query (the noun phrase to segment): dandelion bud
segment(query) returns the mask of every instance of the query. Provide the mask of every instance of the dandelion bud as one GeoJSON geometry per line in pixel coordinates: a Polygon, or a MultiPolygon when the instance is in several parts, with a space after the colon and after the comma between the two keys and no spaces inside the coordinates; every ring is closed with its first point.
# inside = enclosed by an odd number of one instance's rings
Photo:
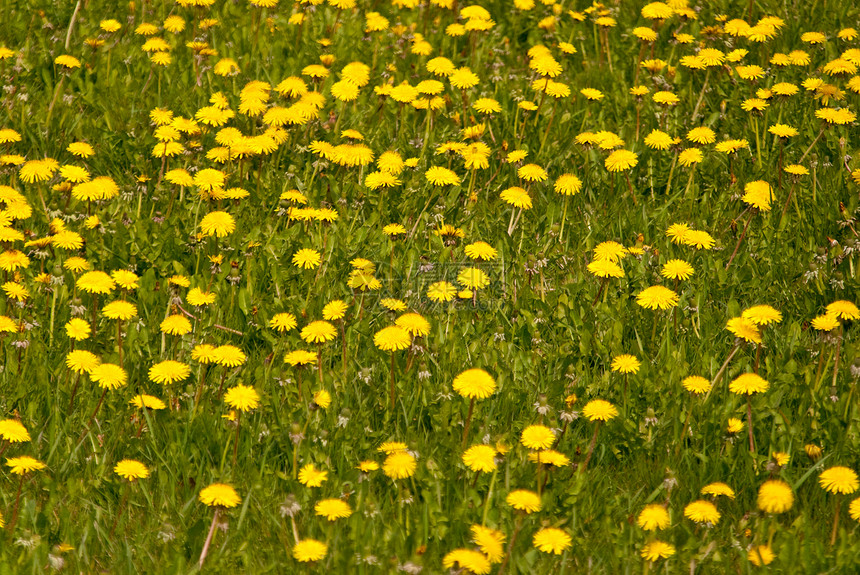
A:
{"type": "Polygon", "coordinates": [[[821,456],[823,450],[820,446],[813,444],[808,444],[804,446],[804,449],[809,458],[813,460],[813,461],[817,461],[821,456]]]}

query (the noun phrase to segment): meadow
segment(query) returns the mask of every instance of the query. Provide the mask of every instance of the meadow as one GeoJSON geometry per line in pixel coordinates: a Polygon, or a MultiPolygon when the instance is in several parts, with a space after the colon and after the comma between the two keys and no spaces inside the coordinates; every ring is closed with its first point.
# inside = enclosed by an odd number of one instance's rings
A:
{"type": "Polygon", "coordinates": [[[860,281],[858,106],[860,99],[860,5],[829,0],[492,1],[470,4],[449,0],[136,0],[0,1],[0,355],[0,573],[405,573],[409,574],[854,573],[860,571],[858,286],[860,281]]]}

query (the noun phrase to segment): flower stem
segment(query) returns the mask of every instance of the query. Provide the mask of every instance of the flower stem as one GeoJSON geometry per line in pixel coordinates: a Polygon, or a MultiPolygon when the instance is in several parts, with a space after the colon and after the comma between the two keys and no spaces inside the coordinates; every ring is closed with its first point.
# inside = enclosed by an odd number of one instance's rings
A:
{"type": "Polygon", "coordinates": [[[817,136],[810,145],[801,157],[797,162],[799,164],[803,162],[803,161],[810,152],[813,147],[818,141],[824,133],[824,126],[822,126],[817,136]]]}
{"type": "Polygon", "coordinates": [[[676,151],[673,156],[673,159],[671,164],[669,173],[667,181],[666,191],[666,195],[668,195],[670,191],[672,183],[673,177],[674,172],[677,164],[678,152],[676,151]]]}
{"type": "Polygon", "coordinates": [[[746,223],[735,247],[731,255],[729,260],[726,265],[725,269],[728,270],[732,262],[737,254],[741,244],[745,236],[753,215],[753,211],[750,211],[746,223]]]}
{"type": "Polygon", "coordinates": [[[117,319],[117,346],[119,361],[119,366],[123,368],[123,359],[122,338],[122,334],[121,327],[122,321],[117,319]]]}
{"type": "Polygon", "coordinates": [[[222,375],[219,387],[217,394],[217,399],[220,400],[223,389],[227,374],[227,367],[223,367],[222,370],[222,375]]]}
{"type": "Polygon", "coordinates": [[[822,340],[822,346],[820,354],[819,364],[817,370],[815,382],[813,388],[813,395],[817,394],[818,391],[823,380],[823,369],[829,364],[830,360],[833,355],[833,351],[830,352],[825,359],[824,354],[825,343],[822,340]]]}
{"type": "Polygon", "coordinates": [[[793,182],[783,208],[781,215],[781,219],[784,218],[791,200],[794,192],[795,186],[793,182]]]}
{"type": "Polygon", "coordinates": [[[600,420],[597,420],[594,433],[591,440],[586,458],[582,465],[578,470],[580,473],[584,473],[591,458],[595,447],[601,422],[600,420]]]}
{"type": "Polygon", "coordinates": [[[751,402],[750,396],[751,395],[747,394],[747,408],[748,430],[750,448],[750,452],[753,453],[755,452],[754,438],[753,433],[753,424],[751,402]]]}
{"type": "Polygon", "coordinates": [[[462,440],[462,446],[465,447],[467,442],[469,432],[472,418],[475,399],[473,396],[470,401],[468,412],[464,428],[462,440]]]}
{"type": "Polygon", "coordinates": [[[498,571],[497,575],[503,575],[506,567],[510,559],[515,542],[522,525],[522,515],[517,515],[513,532],[510,539],[505,557],[498,571]]]}
{"type": "Polygon", "coordinates": [[[541,142],[541,146],[537,155],[540,156],[543,150],[549,133],[553,124],[554,119],[558,100],[554,100],[551,115],[548,124],[541,142]]]}
{"type": "MultiPolygon", "coordinates": [[[[145,412],[141,418],[135,437],[139,438],[142,432],[144,426],[146,422],[146,415],[145,412]]],[[[143,409],[144,413],[147,409],[147,408],[144,404],[143,409]]]]}
{"type": "Polygon", "coordinates": [[[628,187],[628,189],[632,199],[633,199],[634,205],[638,205],[637,199],[630,181],[629,177],[629,173],[625,170],[625,176],[628,187]]]}
{"type": "Polygon", "coordinates": [[[609,278],[605,277],[601,279],[601,282],[599,290],[593,302],[592,301],[592,306],[594,306],[599,300],[608,282],[608,279],[609,278]]]}
{"type": "Polygon", "coordinates": [[[476,177],[477,170],[472,168],[471,173],[472,171],[471,175],[467,196],[469,198],[473,197],[472,196],[473,191],[476,177]]]}
{"type": "Polygon", "coordinates": [[[298,467],[297,463],[299,446],[301,442],[301,437],[298,442],[294,442],[294,446],[292,456],[292,463],[293,479],[296,480],[298,475],[298,467]]]}
{"type": "Polygon", "coordinates": [[[637,102],[636,105],[636,136],[634,137],[634,141],[639,141],[639,123],[640,125],[639,118],[640,114],[639,113],[639,102],[637,102]]]}
{"type": "Polygon", "coordinates": [[[198,562],[199,567],[202,569],[205,559],[208,553],[209,547],[213,538],[218,517],[220,509],[216,507],[215,511],[213,515],[213,519],[198,562]]]}
{"type": "Polygon", "coordinates": [[[64,74],[60,79],[60,80],[57,84],[50,104],[48,110],[45,124],[46,128],[49,128],[53,109],[56,103],[58,97],[63,85],[65,78],[64,74]]]}
{"type": "Polygon", "coordinates": [[[698,115],[698,111],[703,101],[708,84],[709,79],[710,69],[706,70],[705,79],[701,90],[695,107],[694,108],[691,118],[691,122],[695,122],[698,115]]]}
{"type": "Polygon", "coordinates": [[[783,166],[783,147],[784,147],[780,138],[780,150],[778,160],[778,186],[781,191],[782,188],[783,166]]]}
{"type": "Polygon", "coordinates": [[[602,31],[602,35],[609,67],[610,74],[614,73],[613,72],[612,60],[612,56],[609,43],[608,33],[608,29],[604,28],[602,31]]]}
{"type": "Polygon", "coordinates": [[[394,355],[392,352],[390,355],[390,406],[393,412],[396,406],[395,399],[395,360],[394,355]]]}
{"type": "Polygon", "coordinates": [[[236,415],[237,419],[236,422],[236,431],[234,441],[234,448],[233,453],[232,466],[235,467],[237,459],[239,439],[240,430],[241,414],[241,410],[237,410],[236,415]]]}
{"type": "Polygon", "coordinates": [[[634,77],[633,84],[634,86],[638,84],[638,79],[641,67],[641,63],[647,46],[645,42],[640,42],[640,49],[637,60],[636,67],[634,73],[634,77]]]}
{"type": "Polygon", "coordinates": [[[550,79],[548,76],[541,92],[541,99],[539,100],[539,104],[537,110],[535,110],[535,116],[533,125],[536,126],[538,121],[540,112],[546,95],[546,90],[548,86],[550,79]]]}
{"type": "Polygon", "coordinates": [[[95,294],[93,294],[92,306],[91,315],[91,330],[94,337],[97,332],[97,318],[98,300],[98,296],[95,294]]]}
{"type": "Polygon", "coordinates": [[[194,410],[196,414],[196,412],[201,395],[204,387],[206,376],[208,369],[208,365],[202,365],[202,371],[200,381],[194,397],[194,410]]]}
{"type": "Polygon", "coordinates": [[[321,386],[323,383],[323,373],[322,352],[322,344],[318,344],[318,364],[319,382],[321,386]]]}
{"type": "Polygon", "coordinates": [[[10,533],[12,533],[17,522],[19,511],[20,496],[25,475],[21,474],[17,491],[16,496],[15,505],[12,518],[7,528],[10,533]]]}
{"type": "Polygon", "coordinates": [[[88,427],[92,422],[95,418],[102,404],[107,392],[108,387],[105,387],[97,405],[93,413],[87,426],[88,427]]]}
{"type": "Polygon", "coordinates": [[[694,401],[691,399],[687,414],[682,429],[682,436],[681,440],[677,442],[675,452],[676,457],[680,452],[681,446],[683,442],[683,438],[687,435],[687,430],[689,426],[693,411],[694,405],[694,401]]]}
{"type": "Polygon", "coordinates": [[[558,242],[563,245],[563,235],[565,224],[568,205],[569,196],[565,195],[564,200],[563,214],[562,215],[558,242]]]}
{"type": "Polygon", "coordinates": [[[837,343],[836,345],[834,366],[831,384],[831,395],[836,396],[836,387],[839,367],[842,343],[843,341],[842,327],[840,323],[839,333],[837,337],[837,343]]]}
{"type": "Polygon", "coordinates": [[[650,341],[653,346],[654,343],[655,338],[656,340],[656,334],[658,322],[658,314],[655,310],[654,317],[654,319],[650,341]]]}
{"type": "Polygon", "coordinates": [[[81,377],[81,373],[79,372],[75,381],[71,394],[69,409],[70,413],[73,408],[76,394],[80,381],[81,377]]]}
{"type": "Polygon", "coordinates": [[[753,115],[753,127],[755,134],[756,139],[756,143],[757,163],[760,168],[761,166],[761,153],[760,136],[758,126],[758,117],[755,115],[753,115]]]}
{"type": "Polygon", "coordinates": [[[835,506],[834,519],[830,542],[831,548],[835,543],[837,538],[838,532],[838,528],[840,516],[841,502],[838,493],[834,498],[835,502],[835,506]]]}
{"type": "Polygon", "coordinates": [[[693,181],[695,173],[695,166],[691,167],[690,172],[683,196],[686,198],[687,197],[693,181]]]}
{"type": "Polygon", "coordinates": [[[113,537],[120,518],[125,508],[127,501],[129,489],[129,485],[126,485],[117,511],[115,517],[112,528],[111,527],[110,537],[113,537]]]}
{"type": "Polygon", "coordinates": [[[498,467],[493,472],[491,479],[488,493],[485,502],[481,526],[486,525],[487,516],[490,503],[493,493],[494,485],[496,481],[498,473],[498,467]]]}
{"type": "Polygon", "coordinates": [[[343,378],[344,382],[346,381],[347,363],[347,347],[345,333],[345,322],[344,318],[341,318],[340,322],[342,342],[342,364],[343,378]]]}

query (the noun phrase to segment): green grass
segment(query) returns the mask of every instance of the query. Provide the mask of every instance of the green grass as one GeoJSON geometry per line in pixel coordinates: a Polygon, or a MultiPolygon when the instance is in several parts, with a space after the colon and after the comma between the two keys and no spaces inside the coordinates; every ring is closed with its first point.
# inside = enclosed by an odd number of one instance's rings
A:
{"type": "MultiPolygon", "coordinates": [[[[30,266],[3,274],[30,290],[23,305],[3,297],[0,312],[24,327],[1,338],[0,418],[20,418],[33,439],[4,449],[0,485],[0,512],[11,523],[19,484],[4,459],[29,454],[48,466],[25,477],[16,526],[0,535],[0,573],[37,573],[63,562],[65,572],[194,573],[214,514],[197,499],[202,488],[216,481],[234,485],[242,501],[222,516],[203,569],[213,573],[393,573],[408,562],[441,574],[443,557],[456,548],[473,548],[469,526],[483,522],[511,537],[518,519],[504,498],[513,488],[542,489],[542,510],[523,518],[507,573],[754,572],[746,554],[751,545],[772,544],[774,572],[855,572],[857,523],[847,515],[851,495],[842,496],[838,540],[830,546],[835,497],[818,486],[818,473],[834,465],[855,466],[858,455],[856,383],[860,356],[854,322],[844,321],[835,389],[831,389],[837,335],[823,336],[809,325],[833,300],[856,300],[860,270],[856,256],[858,202],[856,124],[829,127],[801,161],[822,127],[814,112],[826,104],[800,85],[807,77],[821,78],[839,88],[844,99],[827,102],[857,112],[859,95],[848,87],[852,75],[828,76],[818,70],[858,42],[837,39],[839,29],[857,25],[859,10],[849,2],[755,2],[749,19],[747,2],[704,2],[694,22],[674,17],[661,26],[653,54],[674,68],[637,77],[651,92],[639,102],[631,95],[640,45],[630,30],[651,24],[639,15],[644,1],[609,6],[618,24],[607,32],[612,61],[597,57],[596,13],[577,23],[566,11],[587,9],[585,2],[564,3],[554,30],[537,27],[554,9],[540,3],[528,12],[500,2],[484,3],[496,26],[458,39],[444,34],[457,15],[438,6],[404,7],[364,2],[339,14],[333,6],[254,8],[243,0],[195,10],[168,3],[82,2],[65,48],[75,3],[4,1],[0,43],[16,53],[0,63],[3,90],[0,127],[19,131],[23,141],[0,145],[0,153],[85,166],[93,176],[111,176],[120,187],[119,197],[89,205],[52,189],[62,178],[26,185],[14,165],[0,165],[0,183],[25,195],[33,215],[10,223],[30,240],[49,236],[54,217],[86,239],[80,251],[4,243],[29,255],[30,266]],[[150,111],[159,106],[189,118],[221,91],[236,114],[227,124],[250,136],[264,132],[263,120],[239,113],[239,91],[253,79],[275,85],[321,59],[331,54],[331,75],[316,86],[327,102],[307,125],[285,128],[289,138],[269,155],[219,165],[206,158],[219,128],[180,137],[189,152],[170,159],[166,168],[221,169],[251,196],[243,200],[209,200],[161,180],[150,111]],[[78,254],[96,270],[132,269],[141,285],[126,297],[138,306],[138,317],[123,324],[123,362],[129,384],[109,392],[92,421],[102,390],[83,375],[73,410],[68,410],[75,377],[64,364],[72,345],[62,326],[81,309],[83,319],[121,293],[95,298],[74,288],[77,276],[62,265],[78,254]],[[463,94],[443,78],[445,103],[428,130],[427,113],[375,95],[374,86],[433,79],[424,66],[435,55],[472,69],[481,79],[465,96],[495,98],[503,108],[480,139],[491,148],[488,168],[476,173],[473,202],[467,191],[471,174],[457,154],[434,155],[436,146],[461,139],[463,94]],[[746,401],[728,391],[728,382],[756,365],[756,346],[743,344],[705,401],[680,386],[689,374],[713,379],[736,344],[725,323],[757,303],[774,306],[784,319],[764,330],[759,370],[771,388],[752,399],[756,451],[750,454],[746,432],[727,433],[730,416],[746,422],[746,401]],[[376,156],[389,149],[418,162],[399,174],[402,184],[386,191],[362,185],[374,166],[345,168],[310,152],[311,141],[344,142],[335,128],[359,130],[376,156]],[[476,404],[467,444],[504,442],[497,475],[471,472],[462,462],[462,432],[470,402],[451,391],[453,378],[474,366],[496,377],[497,392],[476,404]],[[397,298],[430,321],[432,329],[413,352],[396,351],[397,405],[389,409],[389,356],[374,346],[373,335],[401,315],[383,307],[382,298],[397,298]],[[302,369],[303,396],[298,395],[296,370],[282,361],[289,350],[318,348],[298,335],[335,298],[349,303],[343,333],[322,347],[323,382],[314,365],[302,369]],[[491,278],[476,300],[432,303],[426,288],[470,265],[463,247],[480,239],[499,251],[494,261],[475,264],[491,278]],[[539,99],[526,51],[541,43],[552,51],[573,94],[525,116],[516,103],[539,99]],[[718,139],[746,138],[750,146],[729,158],[707,144],[694,176],[673,159],[689,128],[713,128],[718,139]],[[675,288],[659,271],[673,257],[690,262],[696,274],[678,284],[678,312],[643,310],[635,296],[651,284],[675,288]],[[639,555],[650,536],[635,521],[646,503],[667,503],[673,522],[658,538],[675,546],[676,555],[649,566],[639,555]],[[572,463],[538,473],[519,437],[525,426],[539,423],[565,432],[554,447],[572,463]],[[384,461],[378,447],[385,441],[404,441],[419,459],[414,477],[393,482],[381,470],[362,475],[355,467],[363,460],[384,461]],[[582,131],[616,133],[639,158],[628,179],[606,171],[607,151],[574,142],[582,131]],[[678,62],[697,47],[673,42],[672,32],[691,34],[706,47],[749,50],[742,62],[709,69],[692,72],[678,62]],[[153,66],[133,30],[143,21],[159,25],[170,14],[186,18],[185,31],[159,33],[171,46],[172,64],[153,66]],[[766,44],[708,33],[720,14],[754,22],[768,14],[786,23],[766,44]],[[704,484],[726,481],[738,495],[716,502],[722,519],[714,526],[698,526],[682,514],[704,484]],[[595,246],[608,240],[645,249],[620,260],[625,276],[605,284],[587,271],[595,246]],[[217,391],[250,385],[262,396],[259,408],[241,416],[237,464],[231,463],[235,428],[217,391]],[[772,211],[754,214],[734,261],[725,269],[746,221],[743,185],[755,180],[769,181],[775,195],[772,211]],[[773,476],[787,481],[796,493],[792,510],[773,517],[756,509],[758,487],[773,476]],[[343,66],[355,60],[373,66],[356,102],[339,103],[329,93],[343,66]],[[309,207],[337,210],[332,224],[289,222],[280,194],[292,188],[306,194],[309,207]],[[240,368],[204,367],[190,357],[200,343],[238,345],[248,358],[240,368]],[[611,401],[622,413],[602,426],[586,473],[580,473],[595,427],[579,413],[595,397],[611,401]],[[794,83],[800,93],[771,103],[755,120],[740,104],[776,82],[794,83]],[[192,366],[189,379],[166,386],[149,381],[150,366],[171,357],[192,366]],[[665,230],[682,221],[714,236],[713,250],[673,244],[665,230]],[[328,556],[314,564],[296,562],[290,508],[298,535],[328,542],[328,556]],[[363,294],[347,285],[355,257],[373,261],[382,287],[363,294]],[[782,164],[801,163],[810,175],[779,178],[780,147],[765,130],[779,121],[799,130],[782,148],[782,164]],[[534,533],[550,525],[568,532],[573,545],[559,556],[532,547],[534,533]],[[548,172],[548,181],[528,185],[503,158],[517,148],[548,172]],[[198,236],[201,217],[218,209],[233,215],[237,229],[222,239],[198,236]],[[498,195],[511,185],[527,188],[533,204],[508,235],[513,210],[498,195]],[[180,305],[196,318],[192,334],[163,336],[158,325],[180,305]],[[174,401],[177,407],[149,414],[140,436],[141,413],[127,404],[139,392],[174,401]],[[317,500],[347,498],[355,513],[331,524],[313,513],[317,500]],[[198,310],[185,301],[188,289],[168,283],[175,274],[216,295],[216,304],[198,310]],[[129,486],[112,469],[125,457],[145,462],[152,475],[129,486]],[[329,479],[318,489],[299,484],[293,461],[325,469],[329,479]],[[462,186],[434,187],[423,176],[430,166],[450,167],[462,178],[462,186]],[[198,86],[189,43],[195,30],[219,55],[201,58],[198,86]],[[583,189],[565,201],[551,186],[563,172],[581,177],[583,189]],[[683,139],[668,151],[649,150],[643,140],[655,128],[683,139]],[[774,52],[809,51],[810,66],[770,66],[774,52]],[[291,258],[302,247],[323,253],[319,270],[298,270],[291,258]],[[609,369],[613,356],[635,354],[642,368],[626,377],[609,369]],[[280,311],[296,314],[299,328],[278,335],[267,323],[280,311]],[[364,21],[367,11],[382,12],[392,29],[366,35],[364,21]],[[410,54],[410,25],[435,48],[430,57],[410,54]],[[663,113],[650,98],[657,89],[674,92],[681,102],[663,113]],[[733,67],[758,63],[767,73],[757,82],[742,81],[733,67]],[[72,141],[90,142],[96,154],[82,161],[65,150],[72,141]],[[223,78],[212,71],[220,57],[235,59],[241,72],[223,78]],[[461,228],[464,237],[446,242],[433,232],[442,222],[461,228]],[[53,59],[64,53],[81,59],[82,68],[64,73],[53,59]],[[408,234],[393,243],[381,231],[389,223],[402,223],[408,234]],[[324,389],[333,395],[328,409],[313,406],[311,392],[324,389]],[[827,34],[824,45],[810,46],[799,38],[811,30],[827,34]],[[100,19],[119,19],[119,32],[100,32],[100,19]],[[825,449],[817,464],[803,450],[811,442],[825,449]],[[579,90],[601,89],[604,99],[588,102],[579,90]],[[304,8],[308,18],[300,28],[287,20],[304,8]],[[220,23],[204,32],[194,21],[212,17],[220,23]],[[789,464],[774,466],[772,452],[789,453],[789,464]],[[556,46],[568,40],[579,52],[566,56],[556,46]],[[193,397],[205,373],[204,395],[196,406],[193,397]],[[101,220],[94,230],[83,226],[88,213],[101,220]],[[93,50],[84,40],[100,36],[106,44],[93,50]],[[527,118],[521,142],[513,123],[527,118]],[[826,359],[816,384],[821,349],[826,359]]],[[[75,346],[117,363],[116,322],[98,315],[96,333],[75,346]]],[[[291,103],[272,90],[269,106],[291,103]]],[[[473,110],[466,126],[482,122],[473,110]]]]}

